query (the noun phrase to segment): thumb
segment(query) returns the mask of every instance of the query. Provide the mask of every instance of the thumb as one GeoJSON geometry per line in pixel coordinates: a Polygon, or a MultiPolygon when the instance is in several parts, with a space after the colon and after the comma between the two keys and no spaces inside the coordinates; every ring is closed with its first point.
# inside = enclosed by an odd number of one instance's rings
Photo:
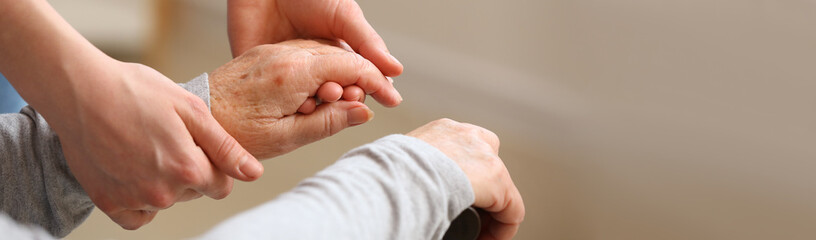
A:
{"type": "Polygon", "coordinates": [[[297,114],[288,116],[282,119],[285,126],[290,126],[293,131],[289,131],[284,134],[283,139],[293,139],[296,146],[301,146],[335,134],[340,131],[351,126],[355,126],[369,121],[374,117],[374,113],[363,103],[356,101],[341,101],[329,103],[324,103],[318,106],[314,113],[308,114],[297,114]]]}
{"type": "Polygon", "coordinates": [[[263,173],[263,165],[253,156],[247,151],[215,120],[202,100],[197,97],[191,97],[188,106],[178,109],[180,116],[197,145],[201,147],[211,162],[220,170],[226,174],[237,179],[245,181],[251,181],[260,177],[263,173]]]}

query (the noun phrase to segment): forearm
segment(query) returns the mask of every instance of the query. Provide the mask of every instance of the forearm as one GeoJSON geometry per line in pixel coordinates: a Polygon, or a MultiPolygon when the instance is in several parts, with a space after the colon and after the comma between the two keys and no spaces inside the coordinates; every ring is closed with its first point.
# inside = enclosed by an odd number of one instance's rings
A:
{"type": "Polygon", "coordinates": [[[473,202],[473,194],[468,179],[458,166],[438,150],[416,138],[398,135],[393,135],[351,151],[331,166],[299,184],[296,188],[272,201],[225,221],[203,237],[207,239],[236,239],[440,239],[454,217],[473,202]]]}
{"type": "Polygon", "coordinates": [[[25,100],[48,118],[52,115],[57,116],[65,116],[77,110],[77,89],[91,89],[98,85],[93,80],[102,78],[93,76],[102,72],[98,69],[111,65],[112,60],[90,43],[69,25],[45,0],[0,0],[0,26],[4,26],[0,32],[0,69],[25,100]]]}

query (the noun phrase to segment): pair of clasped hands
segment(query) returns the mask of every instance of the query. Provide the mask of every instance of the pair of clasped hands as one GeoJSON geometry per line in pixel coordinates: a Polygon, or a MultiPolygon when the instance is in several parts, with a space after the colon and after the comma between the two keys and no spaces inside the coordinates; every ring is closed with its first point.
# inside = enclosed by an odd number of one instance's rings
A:
{"type": "MultiPolygon", "coordinates": [[[[401,74],[403,67],[388,51],[384,42],[365,19],[359,6],[352,0],[274,0],[270,1],[230,0],[228,4],[228,29],[233,56],[237,57],[209,74],[211,113],[200,98],[186,91],[155,70],[139,64],[119,62],[110,58],[99,60],[107,66],[102,77],[121,80],[99,82],[95,89],[77,94],[78,101],[94,107],[79,107],[73,116],[53,124],[59,135],[69,167],[97,207],[123,228],[136,229],[152,220],[159,210],[168,208],[175,203],[195,199],[204,195],[216,199],[224,198],[231,192],[233,180],[252,181],[260,177],[264,170],[258,160],[277,156],[336,133],[345,128],[367,122],[374,114],[363,102],[368,94],[383,106],[396,107],[402,100],[389,77],[401,74]]],[[[521,198],[498,154],[499,141],[494,133],[477,126],[444,119],[432,122],[407,134],[425,141],[438,148],[462,167],[472,184],[476,198],[475,205],[489,213],[483,233],[489,238],[507,239],[514,236],[525,213],[521,198]]]]}

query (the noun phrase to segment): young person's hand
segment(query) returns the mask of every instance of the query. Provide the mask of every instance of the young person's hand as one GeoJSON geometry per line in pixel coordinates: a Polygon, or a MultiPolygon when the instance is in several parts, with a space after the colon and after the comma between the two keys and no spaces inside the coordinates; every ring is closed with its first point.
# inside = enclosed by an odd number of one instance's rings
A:
{"type": "Polygon", "coordinates": [[[107,56],[91,44],[77,32],[45,1],[0,1],[0,25],[4,27],[0,39],[0,71],[8,78],[24,99],[42,115],[59,137],[61,148],[71,172],[94,203],[115,222],[127,229],[135,229],[149,222],[155,215],[157,210],[166,208],[179,201],[183,201],[206,195],[215,198],[224,198],[232,189],[232,177],[247,181],[257,179],[263,172],[262,165],[219,125],[201,99],[186,91],[158,72],[143,65],[119,62],[107,56]]]}
{"type": "Polygon", "coordinates": [[[386,76],[397,76],[402,73],[403,67],[399,61],[390,54],[383,40],[366,20],[358,4],[353,0],[228,0],[228,30],[233,56],[237,57],[249,49],[258,45],[274,43],[300,38],[320,38],[345,41],[355,51],[371,62],[386,76]]]}
{"type": "Polygon", "coordinates": [[[96,206],[124,228],[135,229],[149,222],[158,210],[168,208],[176,202],[197,198],[203,194],[216,199],[224,198],[230,193],[232,186],[232,177],[246,181],[257,179],[263,172],[262,165],[219,125],[200,98],[186,91],[153,69],[139,64],[123,63],[113,60],[106,65],[106,70],[88,73],[87,85],[80,86],[84,93],[76,95],[78,105],[72,115],[53,118],[49,121],[58,134],[68,166],[96,206]]]}

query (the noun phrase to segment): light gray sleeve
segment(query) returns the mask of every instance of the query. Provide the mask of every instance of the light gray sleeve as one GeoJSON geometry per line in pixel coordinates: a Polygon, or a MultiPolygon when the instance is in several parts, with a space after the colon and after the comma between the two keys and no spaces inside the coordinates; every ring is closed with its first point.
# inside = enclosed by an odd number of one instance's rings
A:
{"type": "Polygon", "coordinates": [[[305,180],[292,190],[269,202],[234,217],[222,223],[201,238],[205,239],[441,239],[452,220],[475,200],[472,189],[466,176],[458,166],[437,149],[418,139],[402,135],[392,135],[350,151],[334,164],[312,177],[305,180]]]}
{"type": "MultiPolygon", "coordinates": [[[[58,138],[45,121],[32,107],[26,106],[17,114],[0,114],[0,159],[0,179],[0,201],[2,201],[2,211],[17,222],[24,224],[31,224],[40,226],[55,236],[62,237],[66,235],[83,221],[89,215],[93,208],[93,204],[69,170],[63,156],[58,138]]],[[[7,232],[4,228],[2,232],[7,232]]]]}
{"type": "MultiPolygon", "coordinates": [[[[0,114],[0,180],[0,211],[20,224],[40,226],[56,237],[64,237],[85,220],[93,210],[94,205],[70,171],[63,156],[59,139],[42,116],[29,106],[25,106],[18,114],[0,114]]],[[[200,97],[209,105],[209,89],[206,73],[180,86],[200,97]]],[[[12,224],[0,224],[0,233],[17,232],[29,232],[34,228],[6,229],[18,225],[12,224]]]]}

